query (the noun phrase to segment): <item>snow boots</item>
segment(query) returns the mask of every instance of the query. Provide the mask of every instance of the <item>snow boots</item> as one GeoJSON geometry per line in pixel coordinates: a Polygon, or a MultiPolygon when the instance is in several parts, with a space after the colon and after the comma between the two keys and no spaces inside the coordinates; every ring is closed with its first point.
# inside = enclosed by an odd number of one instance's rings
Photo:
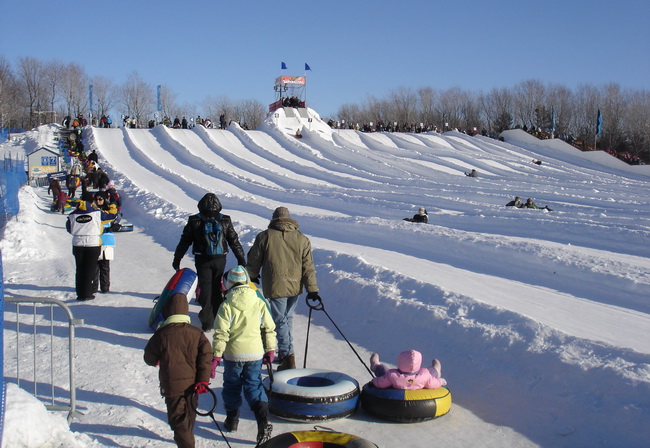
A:
{"type": "Polygon", "coordinates": [[[257,437],[257,447],[264,443],[271,438],[272,430],[272,425],[268,421],[268,411],[269,405],[267,401],[257,401],[252,407],[257,423],[258,430],[257,437]]]}
{"type": "Polygon", "coordinates": [[[235,410],[227,411],[226,418],[224,422],[224,428],[229,432],[236,432],[238,428],[239,420],[239,409],[235,410]]]}
{"type": "Polygon", "coordinates": [[[296,367],[294,354],[288,354],[283,357],[280,361],[280,363],[277,369],[279,371],[290,369],[295,369],[296,367]]]}

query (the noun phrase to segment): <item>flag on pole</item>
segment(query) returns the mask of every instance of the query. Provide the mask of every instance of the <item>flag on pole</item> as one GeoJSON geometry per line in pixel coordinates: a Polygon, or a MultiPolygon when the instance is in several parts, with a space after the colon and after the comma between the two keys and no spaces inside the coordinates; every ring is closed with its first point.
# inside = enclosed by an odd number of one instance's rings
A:
{"type": "Polygon", "coordinates": [[[283,62],[281,62],[281,68],[282,70],[286,70],[287,68],[286,64],[283,62]]]}
{"type": "Polygon", "coordinates": [[[311,71],[311,69],[307,63],[305,63],[305,71],[311,71]]]}
{"type": "Polygon", "coordinates": [[[597,119],[596,134],[598,136],[600,136],[602,132],[602,117],[600,109],[598,109],[597,119]]]}

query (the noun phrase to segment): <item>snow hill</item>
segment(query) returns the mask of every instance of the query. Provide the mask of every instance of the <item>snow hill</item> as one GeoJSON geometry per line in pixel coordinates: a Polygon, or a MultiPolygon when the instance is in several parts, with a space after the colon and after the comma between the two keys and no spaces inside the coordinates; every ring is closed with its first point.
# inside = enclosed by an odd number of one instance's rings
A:
{"type": "MultiPolygon", "coordinates": [[[[233,221],[246,250],[280,204],[288,207],[313,245],[320,290],[326,309],[365,361],[373,351],[393,366],[399,352],[411,348],[422,352],[425,359],[440,358],[453,397],[452,412],[436,420],[417,424],[381,423],[361,410],[352,417],[322,425],[361,436],[388,448],[446,446],[643,447],[650,437],[650,213],[650,173],[646,167],[631,167],[603,153],[582,153],[558,140],[540,141],[520,131],[506,131],[503,141],[457,133],[370,133],[329,129],[313,111],[280,110],[270,115],[261,128],[247,132],[234,123],[226,129],[85,129],[84,137],[125,198],[123,212],[137,230],[118,236],[111,291],[90,303],[74,303],[74,263],[62,215],[48,213],[46,187],[21,191],[22,214],[8,225],[1,245],[7,294],[48,296],[65,300],[87,324],[78,330],[78,399],[85,415],[72,423],[71,430],[91,436],[99,446],[173,446],[157,384],[157,372],[142,363],[142,349],[151,335],[145,324],[152,302],[172,274],[172,253],[189,214],[195,213],[198,200],[208,191],[216,193],[233,221]],[[529,197],[554,211],[504,208],[514,196],[529,197]],[[421,205],[429,211],[429,225],[406,222],[421,205]],[[476,168],[478,179],[463,175],[476,168]],[[293,137],[300,128],[303,138],[293,137]]],[[[346,372],[363,384],[371,378],[323,313],[314,314],[307,366],[346,372]]],[[[211,419],[198,419],[197,447],[225,446],[211,419]]],[[[228,436],[232,446],[253,446],[253,415],[247,409],[239,432],[228,436]]],[[[295,323],[299,366],[303,361],[308,309],[302,302],[295,323]]],[[[275,434],[314,426],[273,419],[275,434]]],[[[198,324],[196,305],[192,305],[193,322],[198,324]]],[[[188,254],[181,265],[194,266],[188,254]]],[[[46,129],[23,139],[31,142],[46,129]]],[[[219,390],[219,374],[211,385],[219,390]]]]}

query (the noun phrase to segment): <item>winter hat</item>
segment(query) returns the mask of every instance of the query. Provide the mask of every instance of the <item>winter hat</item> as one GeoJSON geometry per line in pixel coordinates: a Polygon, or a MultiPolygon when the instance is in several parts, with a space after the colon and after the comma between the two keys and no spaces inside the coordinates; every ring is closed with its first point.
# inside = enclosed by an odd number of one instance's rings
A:
{"type": "Polygon", "coordinates": [[[101,197],[102,199],[106,200],[106,195],[104,191],[99,191],[95,193],[93,198],[96,200],[101,197]]]}
{"type": "Polygon", "coordinates": [[[272,218],[274,219],[285,218],[290,218],[290,214],[288,209],[285,207],[279,207],[274,210],[272,218]]]}
{"type": "Polygon", "coordinates": [[[239,265],[230,270],[226,278],[225,286],[227,290],[237,285],[248,285],[250,281],[249,275],[244,267],[239,265]]]}
{"type": "Polygon", "coordinates": [[[419,351],[413,350],[409,350],[403,352],[398,356],[397,365],[399,371],[403,373],[414,373],[418,372],[421,367],[422,359],[422,355],[419,351]]]}

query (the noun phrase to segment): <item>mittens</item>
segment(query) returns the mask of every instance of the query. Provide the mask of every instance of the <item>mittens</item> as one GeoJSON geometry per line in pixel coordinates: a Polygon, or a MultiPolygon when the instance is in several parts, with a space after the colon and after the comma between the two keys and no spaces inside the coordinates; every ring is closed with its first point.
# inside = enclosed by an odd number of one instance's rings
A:
{"type": "Polygon", "coordinates": [[[210,378],[214,379],[216,375],[216,370],[218,366],[222,359],[221,357],[213,357],[211,371],[210,378]]]}
{"type": "Polygon", "coordinates": [[[268,365],[270,366],[273,362],[275,357],[275,353],[272,349],[271,351],[266,352],[264,356],[263,357],[263,363],[264,365],[268,365]]]}
{"type": "Polygon", "coordinates": [[[196,395],[198,395],[209,392],[209,383],[207,382],[197,382],[194,387],[194,391],[196,395]]]}

